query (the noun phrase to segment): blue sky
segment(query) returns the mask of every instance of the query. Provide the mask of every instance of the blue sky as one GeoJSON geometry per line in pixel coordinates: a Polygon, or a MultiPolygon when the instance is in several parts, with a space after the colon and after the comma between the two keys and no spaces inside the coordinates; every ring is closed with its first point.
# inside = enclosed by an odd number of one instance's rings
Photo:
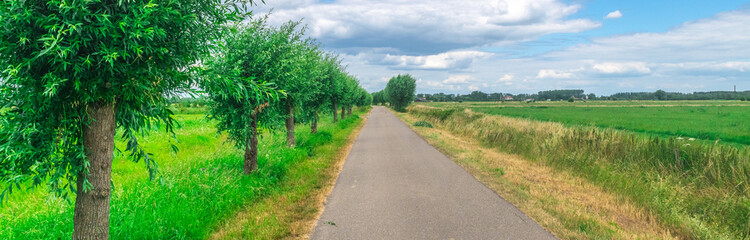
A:
{"type": "Polygon", "coordinates": [[[418,92],[467,93],[476,90],[487,92],[528,93],[552,89],[583,89],[590,93],[605,94],[628,91],[654,91],[658,89],[682,92],[728,90],[736,84],[741,91],[750,89],[750,1],[647,1],[639,0],[617,1],[575,0],[499,0],[475,1],[451,0],[436,1],[424,0],[382,0],[378,1],[350,0],[323,1],[317,0],[268,0],[260,12],[273,8],[271,22],[277,24],[294,19],[302,19],[310,28],[309,35],[318,39],[326,49],[341,54],[351,73],[355,74],[369,91],[381,90],[391,76],[408,72],[418,78],[418,92]]]}
{"type": "Polygon", "coordinates": [[[583,7],[576,13],[567,18],[578,18],[601,19],[602,23],[601,27],[578,33],[566,33],[545,35],[534,41],[524,42],[504,48],[487,48],[486,51],[501,52],[506,52],[518,57],[527,57],[565,48],[576,44],[587,43],[589,39],[616,35],[646,32],[664,32],[674,27],[686,22],[710,17],[721,12],[750,7],[750,1],[743,0],[701,1],[679,1],[675,0],[657,1],[639,0],[617,1],[576,0],[564,2],[574,4],[579,4],[583,7]],[[625,16],[615,19],[602,19],[603,16],[618,10],[625,16]]]}

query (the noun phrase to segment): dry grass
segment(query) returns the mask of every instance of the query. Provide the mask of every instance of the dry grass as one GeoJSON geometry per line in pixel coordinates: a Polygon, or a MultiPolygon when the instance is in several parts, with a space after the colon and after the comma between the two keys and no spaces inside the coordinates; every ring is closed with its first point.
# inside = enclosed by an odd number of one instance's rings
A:
{"type": "MultiPolygon", "coordinates": [[[[603,189],[569,173],[549,167],[516,155],[503,153],[493,149],[483,147],[479,142],[467,137],[459,137],[439,128],[412,128],[413,130],[450,157],[487,186],[512,203],[559,238],[566,239],[652,239],[656,238],[667,239],[675,238],[667,229],[660,226],[655,216],[640,208],[627,200],[607,192],[603,189]]],[[[565,131],[564,127],[553,124],[546,124],[538,126],[531,122],[516,122],[518,128],[534,129],[549,132],[565,131]]],[[[419,120],[407,114],[395,113],[409,125],[419,120]]]]}
{"type": "Polygon", "coordinates": [[[316,156],[312,160],[304,162],[299,168],[305,169],[299,173],[291,172],[289,178],[294,179],[285,184],[277,193],[273,193],[259,202],[251,204],[226,221],[211,235],[209,239],[307,239],[312,231],[323,210],[323,206],[335,183],[339,173],[351,148],[368,117],[364,118],[348,136],[343,144],[329,144],[322,149],[318,149],[321,153],[316,156]],[[308,176],[314,171],[315,176],[308,176]],[[321,171],[310,169],[323,169],[321,171]]]}
{"type": "MultiPolygon", "coordinates": [[[[614,195],[625,199],[657,216],[660,223],[671,231],[672,235],[682,238],[715,239],[733,239],[750,237],[750,159],[750,149],[722,145],[714,143],[706,144],[675,138],[663,138],[656,136],[645,136],[620,130],[587,126],[567,127],[561,124],[483,114],[460,108],[439,108],[421,105],[417,105],[409,108],[409,114],[461,138],[477,140],[482,146],[508,153],[517,154],[533,162],[538,162],[559,171],[566,171],[573,176],[580,177],[614,195]]],[[[585,221],[580,224],[583,230],[591,229],[585,221]]]]}

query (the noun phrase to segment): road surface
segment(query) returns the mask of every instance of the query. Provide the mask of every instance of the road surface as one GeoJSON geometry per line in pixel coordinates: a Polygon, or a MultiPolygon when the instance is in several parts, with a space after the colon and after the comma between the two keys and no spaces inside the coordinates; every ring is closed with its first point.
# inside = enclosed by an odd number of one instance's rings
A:
{"type": "Polygon", "coordinates": [[[332,192],[328,197],[323,214],[317,223],[311,238],[317,239],[555,239],[552,235],[516,208],[474,178],[463,169],[422,139],[384,107],[375,107],[353,146],[332,192]]]}

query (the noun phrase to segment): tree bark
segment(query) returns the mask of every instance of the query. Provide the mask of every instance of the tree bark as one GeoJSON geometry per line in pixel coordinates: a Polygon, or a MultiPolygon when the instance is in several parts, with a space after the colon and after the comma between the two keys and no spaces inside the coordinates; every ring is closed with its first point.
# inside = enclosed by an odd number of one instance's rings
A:
{"type": "Polygon", "coordinates": [[[336,123],[338,121],[337,116],[337,105],[335,101],[332,102],[333,110],[333,123],[336,123]]]}
{"type": "Polygon", "coordinates": [[[318,112],[316,111],[315,110],[314,115],[311,124],[311,133],[313,134],[317,134],[318,130],[318,112]]]}
{"type": "Polygon", "coordinates": [[[352,114],[352,108],[354,107],[350,106],[349,106],[347,110],[347,116],[349,116],[349,118],[352,114]]]}
{"type": "Polygon", "coordinates": [[[109,239],[109,231],[110,202],[111,180],[111,169],[114,151],[115,119],[115,103],[96,103],[86,109],[87,116],[92,120],[89,126],[83,128],[83,144],[88,162],[88,174],[84,170],[77,175],[77,192],[74,213],[74,230],[72,236],[73,240],[86,239],[109,239]],[[90,189],[84,191],[84,183],[87,179],[90,184],[90,189]]]}
{"type": "Polygon", "coordinates": [[[346,113],[345,108],[345,106],[342,105],[341,110],[341,119],[344,120],[345,118],[345,111],[346,113]]]}
{"type": "Polygon", "coordinates": [[[251,132],[248,141],[246,145],[244,157],[244,164],[243,169],[245,174],[250,174],[258,169],[258,164],[257,160],[258,150],[257,123],[258,119],[257,114],[252,114],[250,119],[252,119],[250,128],[251,132]]]}
{"type": "Polygon", "coordinates": [[[294,147],[296,143],[295,133],[294,116],[294,107],[292,103],[290,102],[289,101],[287,105],[288,109],[288,116],[286,120],[287,140],[287,145],[290,147],[294,147]]]}

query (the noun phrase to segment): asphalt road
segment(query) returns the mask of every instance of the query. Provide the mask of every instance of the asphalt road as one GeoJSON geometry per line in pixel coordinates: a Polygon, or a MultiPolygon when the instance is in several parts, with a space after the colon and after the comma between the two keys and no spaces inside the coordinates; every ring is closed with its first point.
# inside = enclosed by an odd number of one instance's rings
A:
{"type": "Polygon", "coordinates": [[[311,239],[555,239],[552,235],[512,205],[503,199],[422,139],[388,110],[382,107],[375,107],[352,148],[349,154],[334,188],[327,200],[324,211],[313,232],[311,239]]]}

